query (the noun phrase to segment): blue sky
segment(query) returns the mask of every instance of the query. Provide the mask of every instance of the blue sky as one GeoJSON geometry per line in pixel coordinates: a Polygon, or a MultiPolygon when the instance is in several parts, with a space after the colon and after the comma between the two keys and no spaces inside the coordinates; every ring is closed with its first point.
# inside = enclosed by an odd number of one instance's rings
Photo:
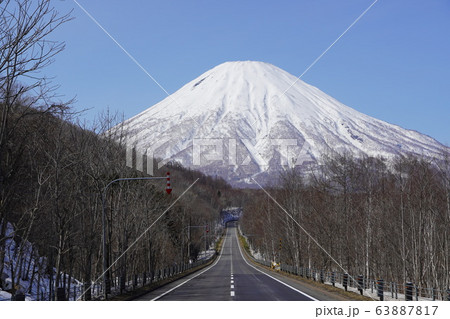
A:
{"type": "MultiPolygon", "coordinates": [[[[223,62],[239,60],[254,60],[268,62],[298,76],[375,0],[254,1],[232,0],[225,1],[191,0],[156,1],[77,0],[170,94],[202,73],[223,62]]],[[[450,145],[450,22],[450,0],[379,0],[302,79],[349,106],[373,117],[430,135],[441,142],[450,145]]],[[[53,2],[59,11],[66,12],[73,9],[74,20],[62,26],[51,37],[66,42],[66,50],[56,57],[56,62],[45,70],[46,75],[55,76],[54,82],[61,85],[59,91],[66,99],[77,97],[74,106],[77,110],[90,109],[81,116],[90,121],[99,113],[109,108],[111,112],[120,112],[128,119],[168,96],[71,0],[53,2]]]]}

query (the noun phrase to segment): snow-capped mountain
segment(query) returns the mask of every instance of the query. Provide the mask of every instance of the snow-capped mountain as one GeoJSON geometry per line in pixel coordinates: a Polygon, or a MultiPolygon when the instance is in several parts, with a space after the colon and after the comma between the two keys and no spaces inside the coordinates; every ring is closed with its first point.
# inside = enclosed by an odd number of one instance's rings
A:
{"type": "Polygon", "coordinates": [[[412,153],[427,156],[436,156],[446,147],[428,136],[368,116],[348,107],[316,88],[275,66],[268,63],[249,61],[223,63],[199,76],[165,99],[123,123],[123,128],[127,135],[127,143],[148,156],[179,162],[185,166],[200,170],[208,174],[221,176],[234,185],[253,184],[251,177],[264,181],[285,166],[302,166],[312,163],[319,163],[322,153],[350,151],[355,154],[390,157],[402,153],[412,153]]]}

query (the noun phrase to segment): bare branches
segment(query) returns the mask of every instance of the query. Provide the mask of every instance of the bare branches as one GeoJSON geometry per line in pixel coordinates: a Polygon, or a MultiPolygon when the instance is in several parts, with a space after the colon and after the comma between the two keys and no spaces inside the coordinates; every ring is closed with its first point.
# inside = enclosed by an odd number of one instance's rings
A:
{"type": "Polygon", "coordinates": [[[58,27],[71,19],[70,14],[61,15],[51,6],[49,0],[32,1],[28,0],[18,0],[12,1],[8,0],[0,3],[0,104],[2,105],[0,135],[0,147],[5,142],[8,125],[8,120],[11,112],[28,112],[31,108],[45,110],[53,108],[45,102],[53,97],[53,93],[56,87],[50,86],[50,80],[40,72],[47,66],[53,62],[55,56],[64,49],[64,43],[48,40],[49,35],[58,27]]]}
{"type": "Polygon", "coordinates": [[[246,210],[241,225],[244,232],[261,236],[252,240],[255,249],[262,255],[293,266],[324,268],[328,270],[337,270],[337,265],[315,247],[309,244],[307,236],[291,222],[295,218],[336,260],[353,274],[363,274],[368,278],[380,278],[400,282],[412,281],[423,287],[444,289],[449,284],[450,210],[450,189],[448,179],[450,172],[448,157],[444,154],[435,160],[413,157],[399,157],[392,163],[379,158],[357,158],[347,155],[336,155],[325,158],[323,167],[308,179],[293,172],[287,172],[282,177],[280,187],[268,191],[292,216],[291,220],[285,218],[285,213],[265,198],[256,194],[246,210]],[[277,252],[277,240],[282,241],[282,248],[277,252]]]}
{"type": "Polygon", "coordinates": [[[64,43],[51,41],[46,38],[57,28],[62,24],[70,20],[70,14],[60,15],[54,8],[50,7],[50,0],[33,1],[29,0],[17,0],[2,3],[0,26],[2,36],[0,38],[0,87],[3,92],[8,93],[7,88],[12,86],[22,75],[38,81],[28,85],[24,93],[31,89],[39,86],[45,78],[36,76],[37,71],[41,70],[53,62],[53,58],[64,49],[64,43]]]}

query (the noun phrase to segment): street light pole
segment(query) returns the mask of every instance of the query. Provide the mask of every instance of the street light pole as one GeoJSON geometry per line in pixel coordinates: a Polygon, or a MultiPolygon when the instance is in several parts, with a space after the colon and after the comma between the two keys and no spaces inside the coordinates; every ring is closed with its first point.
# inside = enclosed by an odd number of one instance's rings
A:
{"type": "Polygon", "coordinates": [[[119,178],[112,181],[107,184],[102,193],[102,224],[103,232],[102,236],[103,264],[103,279],[104,297],[106,301],[107,295],[110,291],[107,287],[108,276],[106,275],[108,271],[106,251],[107,251],[106,238],[106,196],[108,188],[114,183],[122,181],[145,180],[163,179],[167,179],[167,186],[166,191],[169,195],[171,190],[169,179],[169,171],[166,177],[149,177],[127,178],[119,178]]]}

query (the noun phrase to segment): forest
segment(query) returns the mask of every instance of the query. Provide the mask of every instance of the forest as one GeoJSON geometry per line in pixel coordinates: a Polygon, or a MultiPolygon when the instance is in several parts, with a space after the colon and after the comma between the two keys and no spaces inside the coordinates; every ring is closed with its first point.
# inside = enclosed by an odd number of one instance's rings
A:
{"type": "Polygon", "coordinates": [[[250,234],[248,238],[253,248],[267,260],[296,267],[304,267],[357,275],[403,284],[409,282],[424,288],[438,288],[444,292],[450,285],[450,153],[443,153],[440,159],[412,156],[399,156],[395,159],[364,157],[355,157],[350,154],[335,154],[323,156],[322,165],[306,173],[288,169],[281,176],[278,185],[259,191],[245,208],[241,223],[243,234],[250,234]]]}
{"type": "MultiPolygon", "coordinates": [[[[119,122],[117,115],[99,114],[94,123],[88,124],[80,120],[81,114],[72,108],[73,100],[61,101],[57,93],[58,87],[45,76],[45,69],[64,48],[64,43],[45,40],[54,30],[71,19],[70,14],[60,15],[46,0],[34,1],[3,1],[1,8],[0,74],[0,288],[4,288],[6,278],[12,281],[10,291],[13,295],[24,279],[28,284],[26,294],[37,288],[32,285],[40,285],[43,277],[51,279],[44,299],[54,299],[57,286],[69,290],[73,278],[85,283],[87,287],[103,273],[102,257],[102,215],[104,198],[106,217],[106,246],[107,264],[112,266],[107,274],[109,278],[159,269],[168,265],[187,263],[196,259],[204,248],[205,235],[211,244],[220,231],[218,227],[221,208],[229,205],[226,194],[231,188],[225,181],[184,168],[176,163],[169,163],[155,172],[154,176],[165,176],[170,170],[173,192],[167,195],[165,180],[145,180],[125,181],[111,185],[103,198],[106,185],[114,179],[144,177],[143,173],[126,166],[125,133],[106,134],[119,122]],[[208,225],[208,232],[191,229],[193,225],[208,225]],[[170,207],[187,188],[195,183],[195,187],[170,207]],[[131,247],[132,243],[143,234],[141,240],[131,247]],[[31,251],[27,243],[32,243],[31,251]]],[[[91,300],[91,292],[89,288],[83,299],[91,300]]]]}

